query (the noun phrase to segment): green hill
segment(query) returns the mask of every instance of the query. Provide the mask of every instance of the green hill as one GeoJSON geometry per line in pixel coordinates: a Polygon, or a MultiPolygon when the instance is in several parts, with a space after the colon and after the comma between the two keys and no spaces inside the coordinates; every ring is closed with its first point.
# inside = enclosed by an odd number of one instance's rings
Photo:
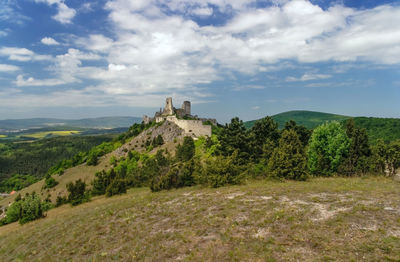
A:
{"type": "MultiPolygon", "coordinates": [[[[306,127],[307,128],[312,129],[324,123],[324,122],[336,120],[337,121],[342,121],[348,119],[352,117],[340,115],[327,113],[308,111],[304,111],[298,110],[300,111],[291,111],[278,114],[271,116],[279,124],[279,128],[283,128],[286,122],[290,120],[294,120],[298,124],[306,127]]],[[[257,120],[246,121],[244,125],[248,128],[251,128],[257,120]]]]}
{"type": "MultiPolygon", "coordinates": [[[[273,115],[272,118],[279,124],[279,128],[283,128],[286,122],[293,119],[297,124],[302,125],[310,129],[312,129],[326,122],[335,120],[341,122],[343,122],[348,119],[353,118],[357,127],[366,129],[371,142],[374,143],[378,139],[382,139],[387,142],[389,142],[400,138],[400,119],[396,118],[359,117],[353,117],[334,114],[308,111],[291,111],[273,115]]],[[[244,123],[247,128],[251,128],[257,120],[252,120],[244,123]]]]}

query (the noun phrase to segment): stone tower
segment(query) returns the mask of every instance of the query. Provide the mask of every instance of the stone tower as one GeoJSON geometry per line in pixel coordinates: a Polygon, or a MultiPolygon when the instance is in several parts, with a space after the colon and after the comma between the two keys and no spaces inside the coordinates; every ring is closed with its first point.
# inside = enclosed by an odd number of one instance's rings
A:
{"type": "Polygon", "coordinates": [[[191,115],[191,105],[190,101],[184,101],[182,105],[182,109],[183,109],[185,115],[191,115]]]}
{"type": "Polygon", "coordinates": [[[163,114],[166,115],[172,115],[174,112],[172,102],[172,97],[168,97],[166,100],[166,103],[163,114]]]}

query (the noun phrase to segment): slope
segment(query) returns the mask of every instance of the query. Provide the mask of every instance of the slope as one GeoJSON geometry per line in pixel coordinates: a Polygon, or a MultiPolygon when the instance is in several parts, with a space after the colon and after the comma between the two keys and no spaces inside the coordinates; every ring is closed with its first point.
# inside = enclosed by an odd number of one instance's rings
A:
{"type": "MultiPolygon", "coordinates": [[[[279,124],[279,128],[283,128],[286,122],[293,120],[298,124],[306,127],[312,129],[328,121],[338,121],[343,123],[350,118],[354,119],[355,125],[360,128],[366,128],[370,140],[373,144],[379,139],[383,139],[386,143],[400,138],[400,119],[396,118],[359,117],[352,117],[326,113],[307,111],[288,111],[290,112],[281,113],[271,117],[279,124]]],[[[243,123],[247,128],[251,128],[257,120],[254,120],[243,123]]]]}
{"type": "MultiPolygon", "coordinates": [[[[19,194],[23,195],[34,192],[39,193],[41,198],[44,199],[49,195],[51,200],[55,203],[57,196],[61,196],[66,195],[66,185],[71,182],[81,179],[90,185],[90,183],[95,177],[95,173],[102,170],[108,170],[110,167],[110,159],[113,155],[118,158],[126,156],[130,150],[135,150],[139,152],[146,152],[149,154],[155,154],[158,149],[166,149],[172,154],[178,142],[179,144],[183,138],[183,130],[173,123],[167,122],[163,122],[162,124],[158,124],[149,128],[138,135],[130,139],[124,144],[115,150],[101,157],[96,166],[90,166],[85,163],[65,170],[62,175],[52,175],[59,184],[50,189],[42,190],[44,184],[44,180],[42,180],[25,188],[18,192],[19,194]],[[164,141],[163,145],[150,151],[147,150],[146,143],[147,141],[151,141],[159,135],[162,135],[164,141]]],[[[4,207],[13,201],[17,194],[15,194],[4,199],[0,200],[0,206],[4,207]]]]}
{"type": "Polygon", "coordinates": [[[358,261],[366,259],[372,261],[398,261],[400,257],[400,223],[398,218],[400,202],[400,187],[390,179],[381,177],[363,178],[325,178],[313,179],[307,182],[276,182],[266,181],[250,182],[246,185],[225,187],[216,189],[196,187],[153,193],[143,188],[129,190],[127,194],[110,198],[98,197],[88,203],[75,207],[67,205],[48,211],[47,217],[21,226],[16,223],[0,227],[0,256],[3,261],[187,261],[358,261]]]}

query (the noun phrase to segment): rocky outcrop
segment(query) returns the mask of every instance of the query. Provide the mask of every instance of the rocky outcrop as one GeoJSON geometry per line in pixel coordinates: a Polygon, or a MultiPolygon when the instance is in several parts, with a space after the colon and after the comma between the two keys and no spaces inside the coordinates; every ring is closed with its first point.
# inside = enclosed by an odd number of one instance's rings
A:
{"type": "Polygon", "coordinates": [[[184,135],[184,130],[172,122],[166,121],[161,124],[162,125],[157,125],[150,128],[144,131],[137,136],[132,139],[132,140],[116,150],[115,154],[120,157],[126,155],[128,151],[134,150],[140,152],[146,151],[146,142],[151,141],[159,135],[161,135],[165,143],[175,142],[173,141],[180,140],[184,135]]]}

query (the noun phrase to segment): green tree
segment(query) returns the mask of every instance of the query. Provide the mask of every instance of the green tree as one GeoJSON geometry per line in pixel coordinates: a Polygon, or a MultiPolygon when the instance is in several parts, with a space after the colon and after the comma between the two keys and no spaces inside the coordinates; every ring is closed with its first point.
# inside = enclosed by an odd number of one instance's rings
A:
{"type": "Polygon", "coordinates": [[[291,120],[285,123],[285,125],[284,130],[294,130],[297,134],[300,140],[304,147],[308,144],[310,137],[312,132],[304,126],[298,125],[297,124],[295,121],[291,120]]]}
{"type": "Polygon", "coordinates": [[[348,153],[350,146],[350,140],[339,122],[334,121],[318,126],[312,133],[308,149],[308,165],[311,173],[328,176],[337,171],[338,168],[342,160],[348,153]]]}
{"type": "Polygon", "coordinates": [[[217,152],[224,156],[228,156],[232,155],[236,151],[238,151],[238,156],[243,162],[247,162],[250,158],[251,144],[250,146],[249,136],[247,131],[244,125],[242,120],[236,117],[232,119],[230,123],[225,125],[222,129],[219,134],[218,139],[220,143],[217,152]]]}
{"type": "Polygon", "coordinates": [[[184,140],[182,145],[178,144],[176,150],[176,156],[177,160],[182,161],[188,161],[193,158],[193,157],[195,153],[195,146],[193,138],[189,136],[186,136],[185,135],[184,140]]]}
{"type": "Polygon", "coordinates": [[[86,191],[86,183],[80,179],[79,179],[74,182],[76,183],[71,182],[66,185],[66,187],[69,193],[68,198],[68,202],[72,204],[74,206],[89,201],[89,195],[86,191]]]}
{"type": "Polygon", "coordinates": [[[284,130],[279,141],[279,146],[273,151],[272,156],[269,160],[268,168],[274,177],[297,180],[306,180],[307,176],[307,160],[303,145],[299,138],[298,134],[292,129],[288,130],[284,130]]]}
{"type": "Polygon", "coordinates": [[[391,176],[395,175],[396,171],[400,166],[400,140],[395,140],[397,141],[393,141],[388,145],[387,150],[386,156],[387,162],[387,167],[388,171],[391,176]]]}
{"type": "Polygon", "coordinates": [[[359,172],[364,173],[368,171],[368,161],[365,161],[371,156],[371,150],[369,146],[368,136],[365,129],[361,129],[356,127],[353,119],[347,120],[345,125],[346,127],[346,134],[350,139],[350,146],[348,154],[346,158],[342,162],[341,168],[340,172],[350,175],[359,172]]]}
{"type": "Polygon", "coordinates": [[[278,143],[279,138],[280,134],[279,135],[278,124],[270,117],[268,116],[255,122],[254,126],[250,129],[250,133],[249,138],[251,146],[251,154],[253,159],[256,160],[262,156],[263,152],[263,148],[264,144],[268,141],[268,145],[270,146],[272,141],[275,147],[278,143]]]}

